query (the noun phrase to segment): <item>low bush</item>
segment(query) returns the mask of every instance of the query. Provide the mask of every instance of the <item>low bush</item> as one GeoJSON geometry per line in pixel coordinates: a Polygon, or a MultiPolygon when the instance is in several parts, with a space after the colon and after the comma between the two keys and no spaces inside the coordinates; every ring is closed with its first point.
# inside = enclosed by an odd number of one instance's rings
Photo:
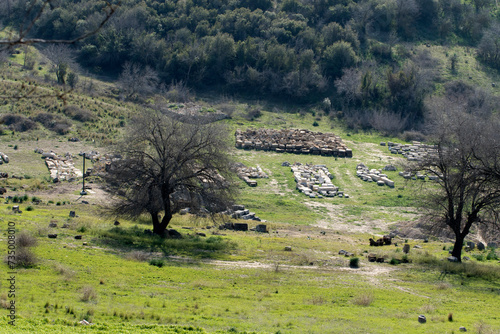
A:
{"type": "Polygon", "coordinates": [[[18,248],[21,247],[33,247],[37,245],[37,239],[30,234],[24,231],[21,231],[16,237],[16,245],[18,248]]]}
{"type": "Polygon", "coordinates": [[[8,126],[10,130],[21,132],[25,132],[37,128],[37,124],[33,121],[21,115],[8,114],[1,117],[0,118],[0,123],[2,123],[8,126]]]}
{"type": "Polygon", "coordinates": [[[494,249],[491,249],[489,253],[487,254],[486,259],[489,260],[499,260],[499,258],[494,249]]]}
{"type": "Polygon", "coordinates": [[[82,296],[81,294],[80,300],[84,302],[92,301],[97,299],[97,293],[93,287],[89,285],[85,286],[81,289],[82,296]]]}
{"type": "Polygon", "coordinates": [[[373,294],[369,293],[364,293],[355,297],[352,301],[355,304],[361,306],[369,306],[373,303],[374,299],[374,298],[373,294]]]}
{"type": "MultiPolygon", "coordinates": [[[[16,268],[31,268],[35,266],[38,262],[38,260],[34,253],[30,250],[30,248],[25,247],[21,247],[16,250],[15,257],[15,264],[16,268]]],[[[5,258],[6,262],[7,264],[7,258],[5,258]]]]}
{"type": "Polygon", "coordinates": [[[74,106],[68,106],[63,111],[65,115],[73,119],[74,120],[82,122],[87,122],[95,120],[95,116],[94,115],[91,111],[74,106]]]}
{"type": "Polygon", "coordinates": [[[49,113],[40,113],[33,119],[42,124],[46,128],[52,131],[62,135],[68,133],[70,128],[72,124],[69,120],[60,118],[56,115],[49,113]]]}
{"type": "Polygon", "coordinates": [[[255,107],[253,108],[249,106],[248,106],[246,111],[245,118],[250,121],[253,121],[258,118],[262,116],[262,112],[261,112],[260,108],[255,107]]]}
{"type": "Polygon", "coordinates": [[[164,263],[165,262],[161,259],[153,259],[149,261],[149,264],[155,266],[159,267],[159,268],[163,267],[164,263]]]}

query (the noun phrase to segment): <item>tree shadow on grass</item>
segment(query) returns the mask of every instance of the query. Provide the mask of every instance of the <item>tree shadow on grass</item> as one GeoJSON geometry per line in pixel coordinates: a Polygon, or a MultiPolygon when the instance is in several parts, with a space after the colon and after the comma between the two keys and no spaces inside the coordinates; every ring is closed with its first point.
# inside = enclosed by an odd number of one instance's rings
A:
{"type": "Polygon", "coordinates": [[[106,246],[120,249],[122,251],[136,251],[159,252],[167,256],[184,256],[196,259],[221,259],[225,258],[229,250],[235,249],[237,245],[232,241],[226,239],[220,236],[214,236],[204,237],[197,235],[183,234],[181,238],[162,238],[156,235],[149,235],[137,225],[129,228],[125,228],[117,226],[105,231],[102,231],[96,241],[98,243],[106,246]]]}

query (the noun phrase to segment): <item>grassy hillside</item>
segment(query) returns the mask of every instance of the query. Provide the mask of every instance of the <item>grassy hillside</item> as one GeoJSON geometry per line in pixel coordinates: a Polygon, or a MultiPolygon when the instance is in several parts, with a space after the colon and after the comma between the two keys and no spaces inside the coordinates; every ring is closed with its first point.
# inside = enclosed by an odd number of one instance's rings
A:
{"type": "MultiPolygon", "coordinates": [[[[144,106],[122,100],[114,83],[83,76],[78,87],[58,99],[53,96],[63,88],[41,78],[51,63],[35,68],[36,75],[22,68],[20,52],[3,65],[0,95],[13,96],[37,87],[28,98],[1,100],[0,113],[21,115],[37,125],[29,131],[19,131],[2,124],[0,150],[10,157],[10,163],[0,165],[0,171],[9,173],[9,178],[0,180],[0,186],[8,190],[0,202],[0,243],[5,251],[8,244],[9,226],[14,226],[15,236],[26,234],[38,243],[31,248],[33,265],[15,272],[16,328],[8,325],[9,289],[6,278],[10,270],[6,263],[1,262],[0,305],[0,333],[345,333],[454,333],[462,326],[472,333],[497,333],[500,329],[500,319],[494,306],[500,304],[499,250],[472,251],[465,254],[471,259],[460,265],[445,261],[452,243],[446,239],[429,236],[428,240],[396,237],[390,246],[371,248],[367,240],[402,228],[403,222],[415,222],[421,212],[416,201],[423,192],[422,181],[406,181],[395,172],[386,172],[396,183],[394,188],[363,182],[355,176],[357,164],[363,163],[370,168],[381,168],[388,164],[398,165],[398,158],[379,142],[404,142],[399,138],[382,137],[379,133],[350,130],[339,120],[326,114],[318,107],[250,100],[245,101],[212,95],[195,101],[203,107],[231,111],[231,119],[225,121],[232,130],[254,127],[283,128],[302,128],[338,134],[353,151],[353,159],[231,149],[234,159],[250,167],[260,166],[269,176],[252,189],[240,180],[238,202],[265,220],[269,233],[222,231],[211,221],[186,215],[176,215],[170,226],[183,234],[183,239],[160,239],[143,233],[152,227],[146,218],[128,221],[107,215],[103,209],[109,198],[96,178],[89,180],[89,194],[81,197],[81,181],[52,183],[44,162],[34,149],[53,150],[59,154],[72,153],[78,167],[82,162],[79,152],[93,150],[104,153],[119,136],[132,115],[144,106]],[[334,176],[333,182],[350,198],[309,199],[297,191],[290,168],[280,166],[285,161],[327,165],[334,176]],[[35,117],[43,113],[54,115],[56,121],[43,123],[35,117]],[[370,263],[366,257],[370,252],[384,259],[384,263],[370,263]],[[262,115],[249,121],[248,112],[257,107],[262,115]],[[339,254],[340,249],[353,252],[353,258],[339,254]],[[401,250],[406,242],[412,247],[407,255],[401,250]],[[427,317],[425,325],[418,322],[419,314],[427,317]],[[354,258],[359,260],[359,268],[352,268],[354,258]],[[86,326],[78,323],[84,319],[94,324],[86,326]],[[70,125],[66,127],[54,127],[53,123],[70,125]],[[48,234],[58,234],[56,239],[47,238],[48,234]],[[23,213],[13,212],[17,204],[23,213]],[[67,141],[78,136],[79,142],[67,141]]],[[[486,88],[489,81],[496,81],[494,74],[479,72],[469,74],[486,88]]],[[[160,101],[181,109],[187,104],[156,97],[145,102],[160,101]]],[[[445,57],[446,50],[430,46],[430,51],[438,57],[445,57]]],[[[460,64],[458,75],[469,76],[460,64]]]]}

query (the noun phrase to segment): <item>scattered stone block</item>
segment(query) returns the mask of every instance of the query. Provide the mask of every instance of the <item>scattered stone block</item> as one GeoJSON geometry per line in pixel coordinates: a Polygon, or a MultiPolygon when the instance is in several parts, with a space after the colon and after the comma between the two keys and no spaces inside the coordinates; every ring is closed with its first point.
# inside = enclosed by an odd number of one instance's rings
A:
{"type": "Polygon", "coordinates": [[[256,231],[261,233],[265,233],[269,232],[267,230],[267,226],[264,224],[260,224],[256,226],[256,231]]]}
{"type": "Polygon", "coordinates": [[[290,246],[285,246],[284,250],[287,251],[292,251],[292,247],[290,246]]]}
{"type": "Polygon", "coordinates": [[[70,211],[69,216],[70,217],[74,218],[75,216],[76,218],[76,214],[75,211],[70,211]]]}
{"type": "Polygon", "coordinates": [[[406,254],[408,254],[410,250],[410,246],[409,244],[405,244],[403,247],[403,252],[406,254]]]}
{"type": "Polygon", "coordinates": [[[76,235],[74,238],[77,240],[81,240],[82,239],[82,235],[76,235]]]}
{"type": "Polygon", "coordinates": [[[57,234],[48,234],[48,238],[54,239],[57,238],[57,234]]]}
{"type": "Polygon", "coordinates": [[[49,223],[49,227],[52,228],[56,228],[58,226],[57,223],[51,223],[53,222],[49,223]]]}
{"type": "Polygon", "coordinates": [[[477,247],[478,250],[481,251],[485,250],[485,246],[482,242],[478,242],[477,247]]]}
{"type": "Polygon", "coordinates": [[[244,223],[234,223],[234,230],[237,231],[248,231],[248,224],[244,223]]]}
{"type": "Polygon", "coordinates": [[[421,323],[426,323],[426,317],[423,315],[419,315],[418,318],[418,322],[421,323]]]}
{"type": "Polygon", "coordinates": [[[450,262],[458,262],[458,258],[454,256],[450,256],[446,259],[450,262]]]}

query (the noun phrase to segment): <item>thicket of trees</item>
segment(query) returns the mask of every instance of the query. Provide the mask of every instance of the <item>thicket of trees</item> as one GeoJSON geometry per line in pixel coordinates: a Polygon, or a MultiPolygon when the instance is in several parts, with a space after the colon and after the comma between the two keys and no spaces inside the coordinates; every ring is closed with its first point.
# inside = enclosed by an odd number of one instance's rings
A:
{"type": "MultiPolygon", "coordinates": [[[[500,70],[500,54],[496,5],[493,0],[378,0],[355,1],[349,0],[257,0],[184,0],[128,0],[121,2],[109,21],[96,34],[76,43],[74,47],[80,65],[96,73],[105,73],[120,77],[128,97],[150,91],[153,83],[168,85],[183,82],[187,87],[198,89],[216,86],[227,92],[275,96],[298,102],[318,102],[329,96],[336,109],[346,108],[346,116],[361,126],[374,126],[358,119],[360,115],[384,115],[400,119],[402,125],[387,128],[412,128],[422,117],[424,95],[432,89],[428,83],[429,56],[412,54],[400,43],[427,40],[446,43],[459,43],[478,47],[478,58],[500,70]],[[143,86],[135,88],[125,82],[143,70],[148,78],[143,86]],[[351,86],[358,81],[360,86],[351,86]]],[[[31,35],[43,38],[70,40],[100,24],[107,15],[102,9],[106,3],[99,0],[58,2],[51,8],[47,7],[30,31],[31,35]]],[[[4,23],[16,27],[27,24],[34,18],[26,14],[27,0],[8,0],[1,5],[0,16],[4,23]]],[[[31,16],[43,1],[35,1],[31,16]]]]}

